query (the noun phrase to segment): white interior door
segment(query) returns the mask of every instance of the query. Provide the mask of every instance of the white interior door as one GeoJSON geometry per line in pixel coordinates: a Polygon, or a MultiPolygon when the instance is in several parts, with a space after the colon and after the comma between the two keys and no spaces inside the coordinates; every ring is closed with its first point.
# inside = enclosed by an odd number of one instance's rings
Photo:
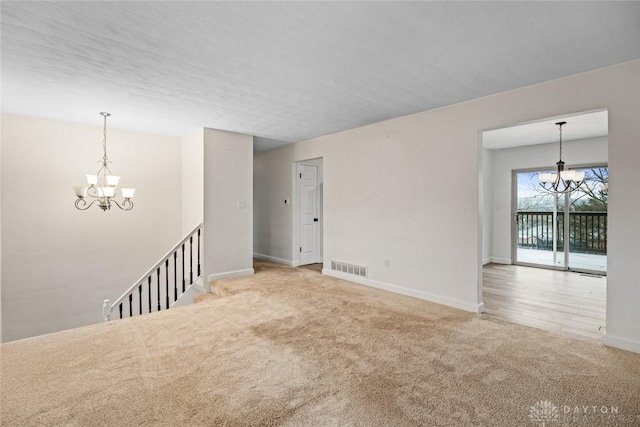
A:
{"type": "Polygon", "coordinates": [[[300,256],[299,265],[305,265],[319,262],[319,203],[318,180],[318,166],[312,165],[300,164],[298,169],[299,175],[299,179],[300,225],[300,256]]]}

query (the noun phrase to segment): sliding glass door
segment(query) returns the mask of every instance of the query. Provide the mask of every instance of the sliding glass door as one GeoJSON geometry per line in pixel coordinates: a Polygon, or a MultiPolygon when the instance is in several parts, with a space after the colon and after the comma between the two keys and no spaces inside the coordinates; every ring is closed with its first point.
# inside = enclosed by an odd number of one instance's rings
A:
{"type": "Polygon", "coordinates": [[[567,206],[569,217],[566,227],[568,237],[567,254],[568,269],[574,270],[601,273],[606,273],[607,263],[608,175],[608,168],[603,166],[575,169],[585,173],[585,182],[578,190],[573,192],[569,198],[567,206]]]}
{"type": "Polygon", "coordinates": [[[565,265],[563,233],[565,199],[564,195],[552,195],[543,191],[539,185],[538,173],[544,173],[548,171],[541,170],[539,171],[524,171],[515,173],[516,200],[514,217],[515,225],[515,257],[517,263],[538,265],[564,269],[565,265]]]}
{"type": "Polygon", "coordinates": [[[576,169],[585,172],[585,182],[579,189],[567,195],[546,193],[539,185],[538,174],[553,171],[539,170],[514,171],[513,178],[514,197],[513,228],[513,256],[517,264],[544,266],[550,268],[602,273],[606,273],[606,261],[608,170],[606,166],[595,166],[576,169]]]}

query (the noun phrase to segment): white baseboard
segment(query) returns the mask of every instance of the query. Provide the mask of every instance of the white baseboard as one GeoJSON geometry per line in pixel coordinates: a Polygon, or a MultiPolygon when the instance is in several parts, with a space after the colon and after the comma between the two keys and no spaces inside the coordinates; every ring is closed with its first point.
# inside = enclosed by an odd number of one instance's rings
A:
{"type": "Polygon", "coordinates": [[[510,265],[512,264],[512,260],[508,258],[492,257],[491,258],[491,262],[493,263],[510,265]]]}
{"type": "Polygon", "coordinates": [[[298,263],[296,262],[291,261],[279,258],[266,255],[257,253],[254,253],[253,256],[255,258],[261,259],[269,261],[276,263],[294,267],[298,265],[298,263]]]}
{"type": "Polygon", "coordinates": [[[482,260],[482,265],[486,265],[492,262],[492,258],[491,257],[487,257],[482,260]]]}
{"type": "Polygon", "coordinates": [[[329,269],[323,268],[322,273],[324,275],[384,290],[440,304],[476,313],[481,313],[484,309],[484,304],[471,304],[463,301],[412,289],[373,280],[339,272],[329,269]]]}
{"type": "Polygon", "coordinates": [[[605,332],[603,339],[603,343],[608,346],[617,348],[629,351],[636,353],[640,353],[640,342],[633,341],[623,338],[610,335],[608,332],[605,332]]]}
{"type": "Polygon", "coordinates": [[[201,293],[206,293],[211,292],[207,289],[206,289],[203,283],[202,277],[199,277],[191,286],[201,293]]]}
{"type": "Polygon", "coordinates": [[[208,282],[212,282],[212,281],[221,279],[230,278],[236,277],[249,276],[254,274],[254,269],[253,268],[249,269],[233,271],[211,274],[208,277],[208,282]]]}
{"type": "Polygon", "coordinates": [[[188,287],[185,292],[180,295],[180,297],[170,305],[170,308],[182,306],[192,304],[194,296],[200,294],[209,292],[202,285],[201,278],[198,278],[195,282],[188,287]]]}

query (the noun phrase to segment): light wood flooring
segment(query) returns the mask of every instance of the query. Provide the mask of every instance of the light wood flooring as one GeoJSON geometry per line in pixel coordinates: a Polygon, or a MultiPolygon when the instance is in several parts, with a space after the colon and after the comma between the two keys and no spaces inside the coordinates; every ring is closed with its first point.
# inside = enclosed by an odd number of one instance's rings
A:
{"type": "Polygon", "coordinates": [[[485,306],[485,315],[562,334],[601,342],[605,331],[606,277],[561,271],[512,265],[489,264],[483,267],[483,299],[485,306]]]}
{"type": "Polygon", "coordinates": [[[310,270],[316,271],[321,273],[323,268],[323,263],[317,263],[315,264],[311,264],[300,266],[298,267],[303,268],[310,270]]]}

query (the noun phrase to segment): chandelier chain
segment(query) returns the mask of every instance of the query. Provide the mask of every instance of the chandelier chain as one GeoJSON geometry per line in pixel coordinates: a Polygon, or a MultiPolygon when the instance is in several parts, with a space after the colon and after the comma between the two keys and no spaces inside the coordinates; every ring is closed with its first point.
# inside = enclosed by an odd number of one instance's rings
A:
{"type": "Polygon", "coordinates": [[[559,160],[562,161],[562,128],[563,124],[560,124],[559,127],[559,160]]]}
{"type": "Polygon", "coordinates": [[[107,152],[107,117],[111,115],[108,113],[100,113],[102,114],[104,118],[103,131],[103,163],[106,167],[108,161],[107,152]]]}

